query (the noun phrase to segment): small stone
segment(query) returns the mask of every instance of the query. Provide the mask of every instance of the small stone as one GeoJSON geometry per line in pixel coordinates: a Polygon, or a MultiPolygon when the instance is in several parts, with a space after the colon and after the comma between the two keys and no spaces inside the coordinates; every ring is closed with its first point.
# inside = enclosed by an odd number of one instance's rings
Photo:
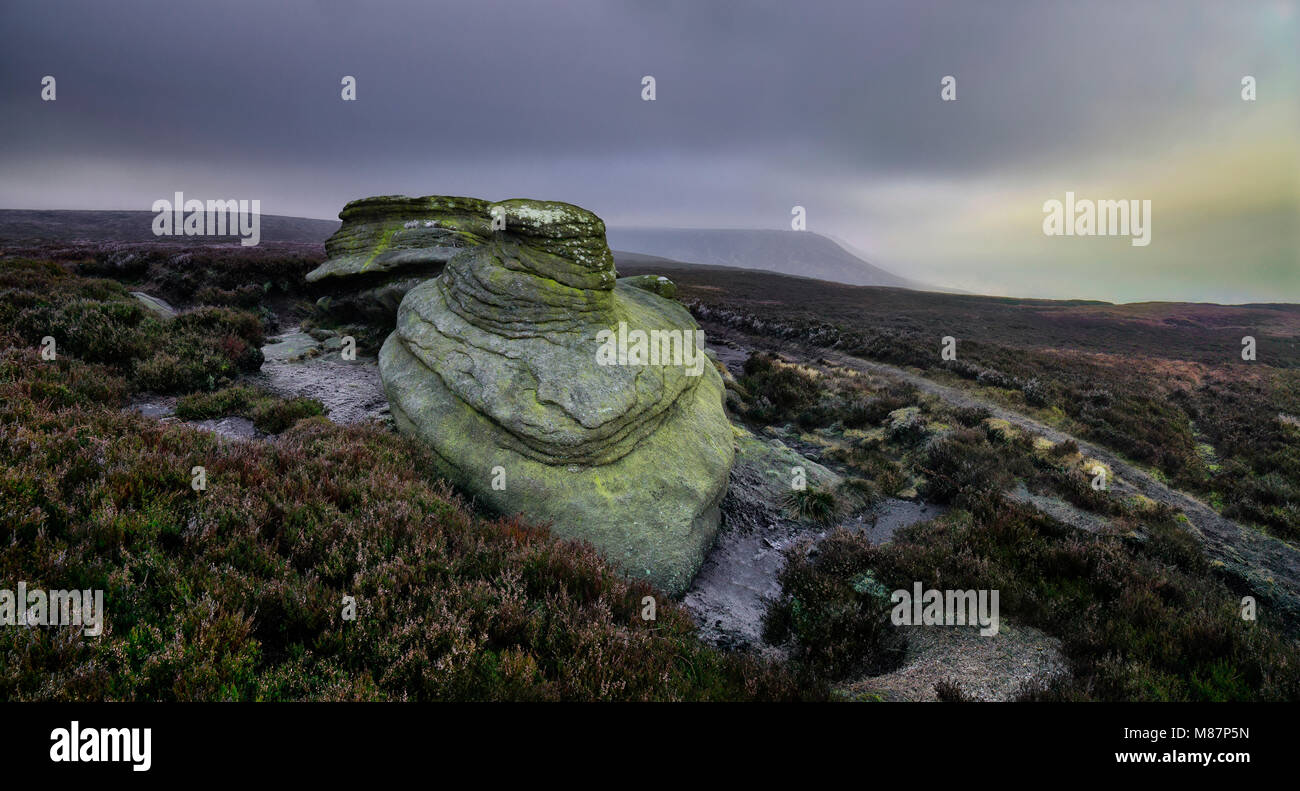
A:
{"type": "Polygon", "coordinates": [[[138,291],[136,292],[130,292],[131,296],[135,297],[144,307],[163,319],[171,319],[177,315],[177,311],[163,300],[138,291]]]}

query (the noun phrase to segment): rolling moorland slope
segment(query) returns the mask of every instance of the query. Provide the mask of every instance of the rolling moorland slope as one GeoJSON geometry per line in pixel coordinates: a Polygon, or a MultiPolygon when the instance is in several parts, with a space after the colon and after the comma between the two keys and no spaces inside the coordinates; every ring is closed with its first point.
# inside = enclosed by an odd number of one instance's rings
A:
{"type": "MultiPolygon", "coordinates": [[[[151,232],[156,213],[141,211],[67,210],[26,210],[0,209],[0,241],[12,244],[84,241],[108,242],[206,241],[232,243],[232,237],[196,237],[162,240],[151,232]]],[[[339,221],[273,215],[261,215],[261,241],[320,244],[339,228],[339,221]]]]}
{"type": "Polygon", "coordinates": [[[1300,398],[1300,306],[1151,303],[1124,305],[948,295],[840,286],[758,273],[742,278],[720,271],[682,267],[671,272],[684,299],[706,326],[725,327],[766,339],[790,342],[829,361],[888,374],[961,406],[980,407],[1053,441],[1075,440],[1116,466],[1149,497],[1169,503],[1187,514],[1222,564],[1242,555],[1276,585],[1290,617],[1300,619],[1300,559],[1290,547],[1300,536],[1296,503],[1300,478],[1297,416],[1300,398]],[[940,351],[944,335],[957,340],[957,359],[943,361],[940,351]],[[1242,360],[1242,338],[1256,339],[1256,360],[1242,360]]]}
{"type": "Polygon", "coordinates": [[[1087,700],[1292,699],[1300,693],[1291,596],[1296,517],[1297,311],[1294,306],[1128,305],[971,297],[865,287],[619,255],[619,275],[668,274],[720,353],[728,355],[727,408],[733,422],[832,468],[841,480],[777,504],[806,529],[773,549],[783,558],[762,616],[762,646],[713,648],[697,642],[688,607],[664,606],[665,630],[643,630],[635,605],[649,588],[622,582],[586,548],[552,539],[544,531],[477,511],[437,482],[417,449],[381,427],[332,426],[321,402],[260,392],[257,376],[271,334],[311,324],[315,295],[302,276],[320,261],[320,249],[264,250],[119,243],[101,247],[59,244],[2,261],[5,411],[0,426],[9,473],[2,483],[17,532],[0,565],[10,577],[105,587],[124,605],[107,642],[56,639],[54,633],[8,629],[0,691],[10,698],[216,699],[749,698],[958,699],[969,697],[1087,700]],[[880,595],[916,581],[935,587],[1001,588],[1007,639],[1037,651],[1053,644],[1065,670],[1026,677],[1004,657],[956,677],[922,673],[930,635],[902,636],[889,626],[880,595]],[[377,618],[355,634],[337,628],[331,602],[360,583],[377,618]],[[220,442],[188,421],[247,415],[264,442],[220,442]],[[931,505],[931,515],[882,535],[876,524],[899,504],[931,505]],[[176,415],[159,421],[121,410],[159,393],[173,400],[176,415]],[[195,500],[181,471],[207,462],[214,496],[195,500]],[[168,300],[182,311],[169,324],[150,317],[132,291],[168,300]],[[57,367],[30,364],[43,334],[56,335],[63,351],[57,367]],[[1261,601],[1260,623],[1245,624],[1236,608],[1246,593],[1261,601]],[[1249,330],[1259,341],[1259,361],[1240,361],[1240,337],[1249,330]],[[1092,465],[1102,462],[1113,485],[1103,493],[1088,486],[1092,465]],[[958,339],[957,360],[939,358],[944,333],[958,339]],[[385,531],[356,532],[379,518],[385,531]]]}

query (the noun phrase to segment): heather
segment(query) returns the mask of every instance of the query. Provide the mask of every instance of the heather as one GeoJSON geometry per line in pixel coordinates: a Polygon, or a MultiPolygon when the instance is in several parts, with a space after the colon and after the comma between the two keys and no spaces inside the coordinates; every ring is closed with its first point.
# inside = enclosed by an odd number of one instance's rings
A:
{"type": "MultiPolygon", "coordinates": [[[[846,514],[878,500],[873,494],[909,493],[952,508],[940,517],[902,528],[886,543],[873,543],[860,533],[840,528],[821,539],[808,537],[786,550],[778,594],[765,613],[765,639],[788,647],[795,662],[822,678],[847,681],[896,670],[903,662],[907,640],[890,621],[890,592],[920,583],[930,590],[1000,590],[1002,616],[1060,638],[1070,673],[1040,680],[1019,692],[1022,699],[1145,701],[1291,700],[1300,698],[1300,652],[1282,612],[1262,603],[1257,621],[1242,618],[1242,600],[1249,583],[1223,564],[1208,559],[1178,511],[1142,496],[1094,486],[1095,466],[1073,441],[1046,443],[976,407],[956,406],[879,377],[824,363],[803,364],[760,353],[750,357],[737,381],[735,407],[749,420],[801,445],[805,452],[851,476],[834,491],[810,488],[792,493],[786,507],[815,522],[823,514],[846,514]],[[1010,496],[1017,490],[1072,506],[1076,524],[1068,525],[1010,496]],[[869,495],[854,501],[849,494],[870,479],[869,495]]],[[[960,698],[961,689],[944,688],[943,695],[960,698]]]]}
{"type": "Polygon", "coordinates": [[[26,581],[30,587],[104,589],[109,621],[101,638],[82,637],[76,629],[0,629],[0,697],[7,699],[222,700],[340,699],[397,700],[505,699],[636,700],[783,698],[817,694],[777,669],[702,647],[685,612],[646,585],[629,582],[584,545],[563,542],[521,521],[479,517],[434,476],[427,455],[380,427],[337,427],[320,419],[303,420],[274,443],[225,442],[207,433],[107,409],[82,387],[75,402],[44,394],[51,378],[29,347],[5,352],[0,383],[0,452],[7,541],[0,553],[0,579],[26,581]],[[197,493],[190,486],[193,466],[205,467],[207,489],[197,493]],[[657,599],[656,620],[642,620],[643,598],[657,599]],[[343,620],[344,595],[356,598],[356,621],[343,620]]]}
{"type": "MultiPolygon", "coordinates": [[[[799,345],[814,355],[831,349],[924,372],[926,376],[959,384],[999,404],[1036,416],[1152,470],[1177,487],[1204,497],[1228,518],[1255,525],[1291,542],[1300,539],[1300,358],[1294,339],[1300,331],[1300,310],[1293,305],[1111,304],[1085,301],[1052,301],[858,288],[755,272],[740,280],[705,270],[672,272],[696,317],[739,329],[770,342],[799,345]],[[944,335],[956,339],[956,359],[946,360],[939,355],[944,335]],[[1243,337],[1257,339],[1256,360],[1242,360],[1243,337]]],[[[787,382],[769,408],[782,420],[789,409],[813,417],[796,382],[787,382]]]]}
{"type": "Polygon", "coordinates": [[[151,313],[117,281],[75,276],[51,261],[9,260],[0,265],[0,329],[15,334],[18,343],[35,347],[52,337],[56,356],[70,356],[84,362],[108,366],[138,389],[164,393],[210,390],[233,381],[242,373],[258,370],[262,362],[263,323],[256,315],[236,309],[207,306],[185,311],[168,320],[151,313]]]}
{"type": "Polygon", "coordinates": [[[889,621],[889,592],[921,582],[927,589],[999,589],[1002,616],[1061,637],[1071,673],[1034,683],[1020,694],[1027,700],[1196,701],[1294,700],[1300,697],[1300,650],[1278,631],[1262,622],[1243,622],[1238,598],[1212,576],[1202,555],[1165,513],[1144,520],[1152,535],[1146,542],[1115,534],[1087,535],[1064,527],[1049,518],[1013,503],[999,503],[997,507],[954,511],[934,521],[902,529],[888,544],[874,545],[861,536],[840,529],[812,548],[807,542],[790,549],[781,575],[782,593],[768,612],[765,631],[772,641],[790,643],[801,660],[832,679],[891,669],[901,661],[902,643],[889,621]]]}
{"type": "Polygon", "coordinates": [[[0,579],[38,589],[104,589],[107,617],[103,635],[89,638],[74,628],[0,628],[0,700],[740,700],[820,697],[820,684],[754,658],[704,647],[686,611],[647,584],[630,581],[586,544],[558,540],[543,526],[478,513],[437,477],[427,452],[379,425],[341,427],[315,416],[320,406],[305,399],[284,400],[235,381],[248,348],[257,349],[262,325],[256,316],[227,308],[198,308],[166,322],[143,312],[118,283],[75,275],[51,263],[20,261],[0,264],[0,470],[0,579]],[[182,418],[242,413],[281,435],[267,442],[230,441],[180,423],[155,421],[120,409],[134,391],[156,389],[160,382],[183,394],[176,409],[182,418]],[[44,333],[57,337],[58,359],[41,360],[38,344],[44,333]],[[193,489],[195,467],[202,467],[206,488],[193,489]],[[157,359],[167,349],[179,362],[157,359]]]}
{"type": "Polygon", "coordinates": [[[82,276],[110,278],[176,303],[237,307],[256,311],[269,301],[292,298],[304,294],[303,276],[319,262],[319,255],[308,245],[305,250],[268,245],[248,248],[234,246],[180,247],[152,244],[105,247],[86,251],[76,262],[76,272],[82,276]]]}

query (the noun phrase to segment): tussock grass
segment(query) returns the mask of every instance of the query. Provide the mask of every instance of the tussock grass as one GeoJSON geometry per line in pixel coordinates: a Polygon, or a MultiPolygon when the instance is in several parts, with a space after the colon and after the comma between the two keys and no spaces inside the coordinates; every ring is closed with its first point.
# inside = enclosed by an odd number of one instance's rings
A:
{"type": "Polygon", "coordinates": [[[801,489],[795,489],[788,492],[783,499],[782,505],[791,518],[821,524],[832,524],[843,510],[843,504],[833,491],[811,486],[801,489]]]}

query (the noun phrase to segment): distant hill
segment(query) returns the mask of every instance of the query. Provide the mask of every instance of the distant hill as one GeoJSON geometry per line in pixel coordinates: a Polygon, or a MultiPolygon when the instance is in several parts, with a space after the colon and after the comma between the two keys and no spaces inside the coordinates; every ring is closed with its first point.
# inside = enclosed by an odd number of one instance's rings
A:
{"type": "MultiPolygon", "coordinates": [[[[146,211],[87,210],[18,210],[0,209],[0,239],[9,242],[40,241],[118,241],[122,242],[177,241],[228,242],[238,244],[238,236],[214,237],[156,237],[151,228],[157,213],[146,211]]],[[[340,225],[339,220],[323,220],[273,215],[260,215],[260,240],[270,242],[323,243],[340,225]]]]}
{"type": "Polygon", "coordinates": [[[713,229],[608,228],[607,235],[610,248],[698,264],[762,270],[854,285],[895,287],[919,290],[937,289],[896,275],[874,266],[854,255],[833,240],[819,234],[806,231],[713,229]]]}
{"type": "MultiPolygon", "coordinates": [[[[672,260],[676,266],[684,264],[758,270],[854,285],[881,286],[934,291],[940,289],[903,278],[867,263],[830,238],[811,232],[765,230],[612,228],[607,230],[608,243],[624,257],[638,255],[672,260]]],[[[0,241],[8,244],[44,242],[89,242],[238,244],[238,236],[156,237],[152,231],[155,212],[115,210],[28,210],[0,209],[0,241]]],[[[321,244],[341,226],[339,221],[261,214],[260,233],[261,242],[311,244],[321,244]]]]}

